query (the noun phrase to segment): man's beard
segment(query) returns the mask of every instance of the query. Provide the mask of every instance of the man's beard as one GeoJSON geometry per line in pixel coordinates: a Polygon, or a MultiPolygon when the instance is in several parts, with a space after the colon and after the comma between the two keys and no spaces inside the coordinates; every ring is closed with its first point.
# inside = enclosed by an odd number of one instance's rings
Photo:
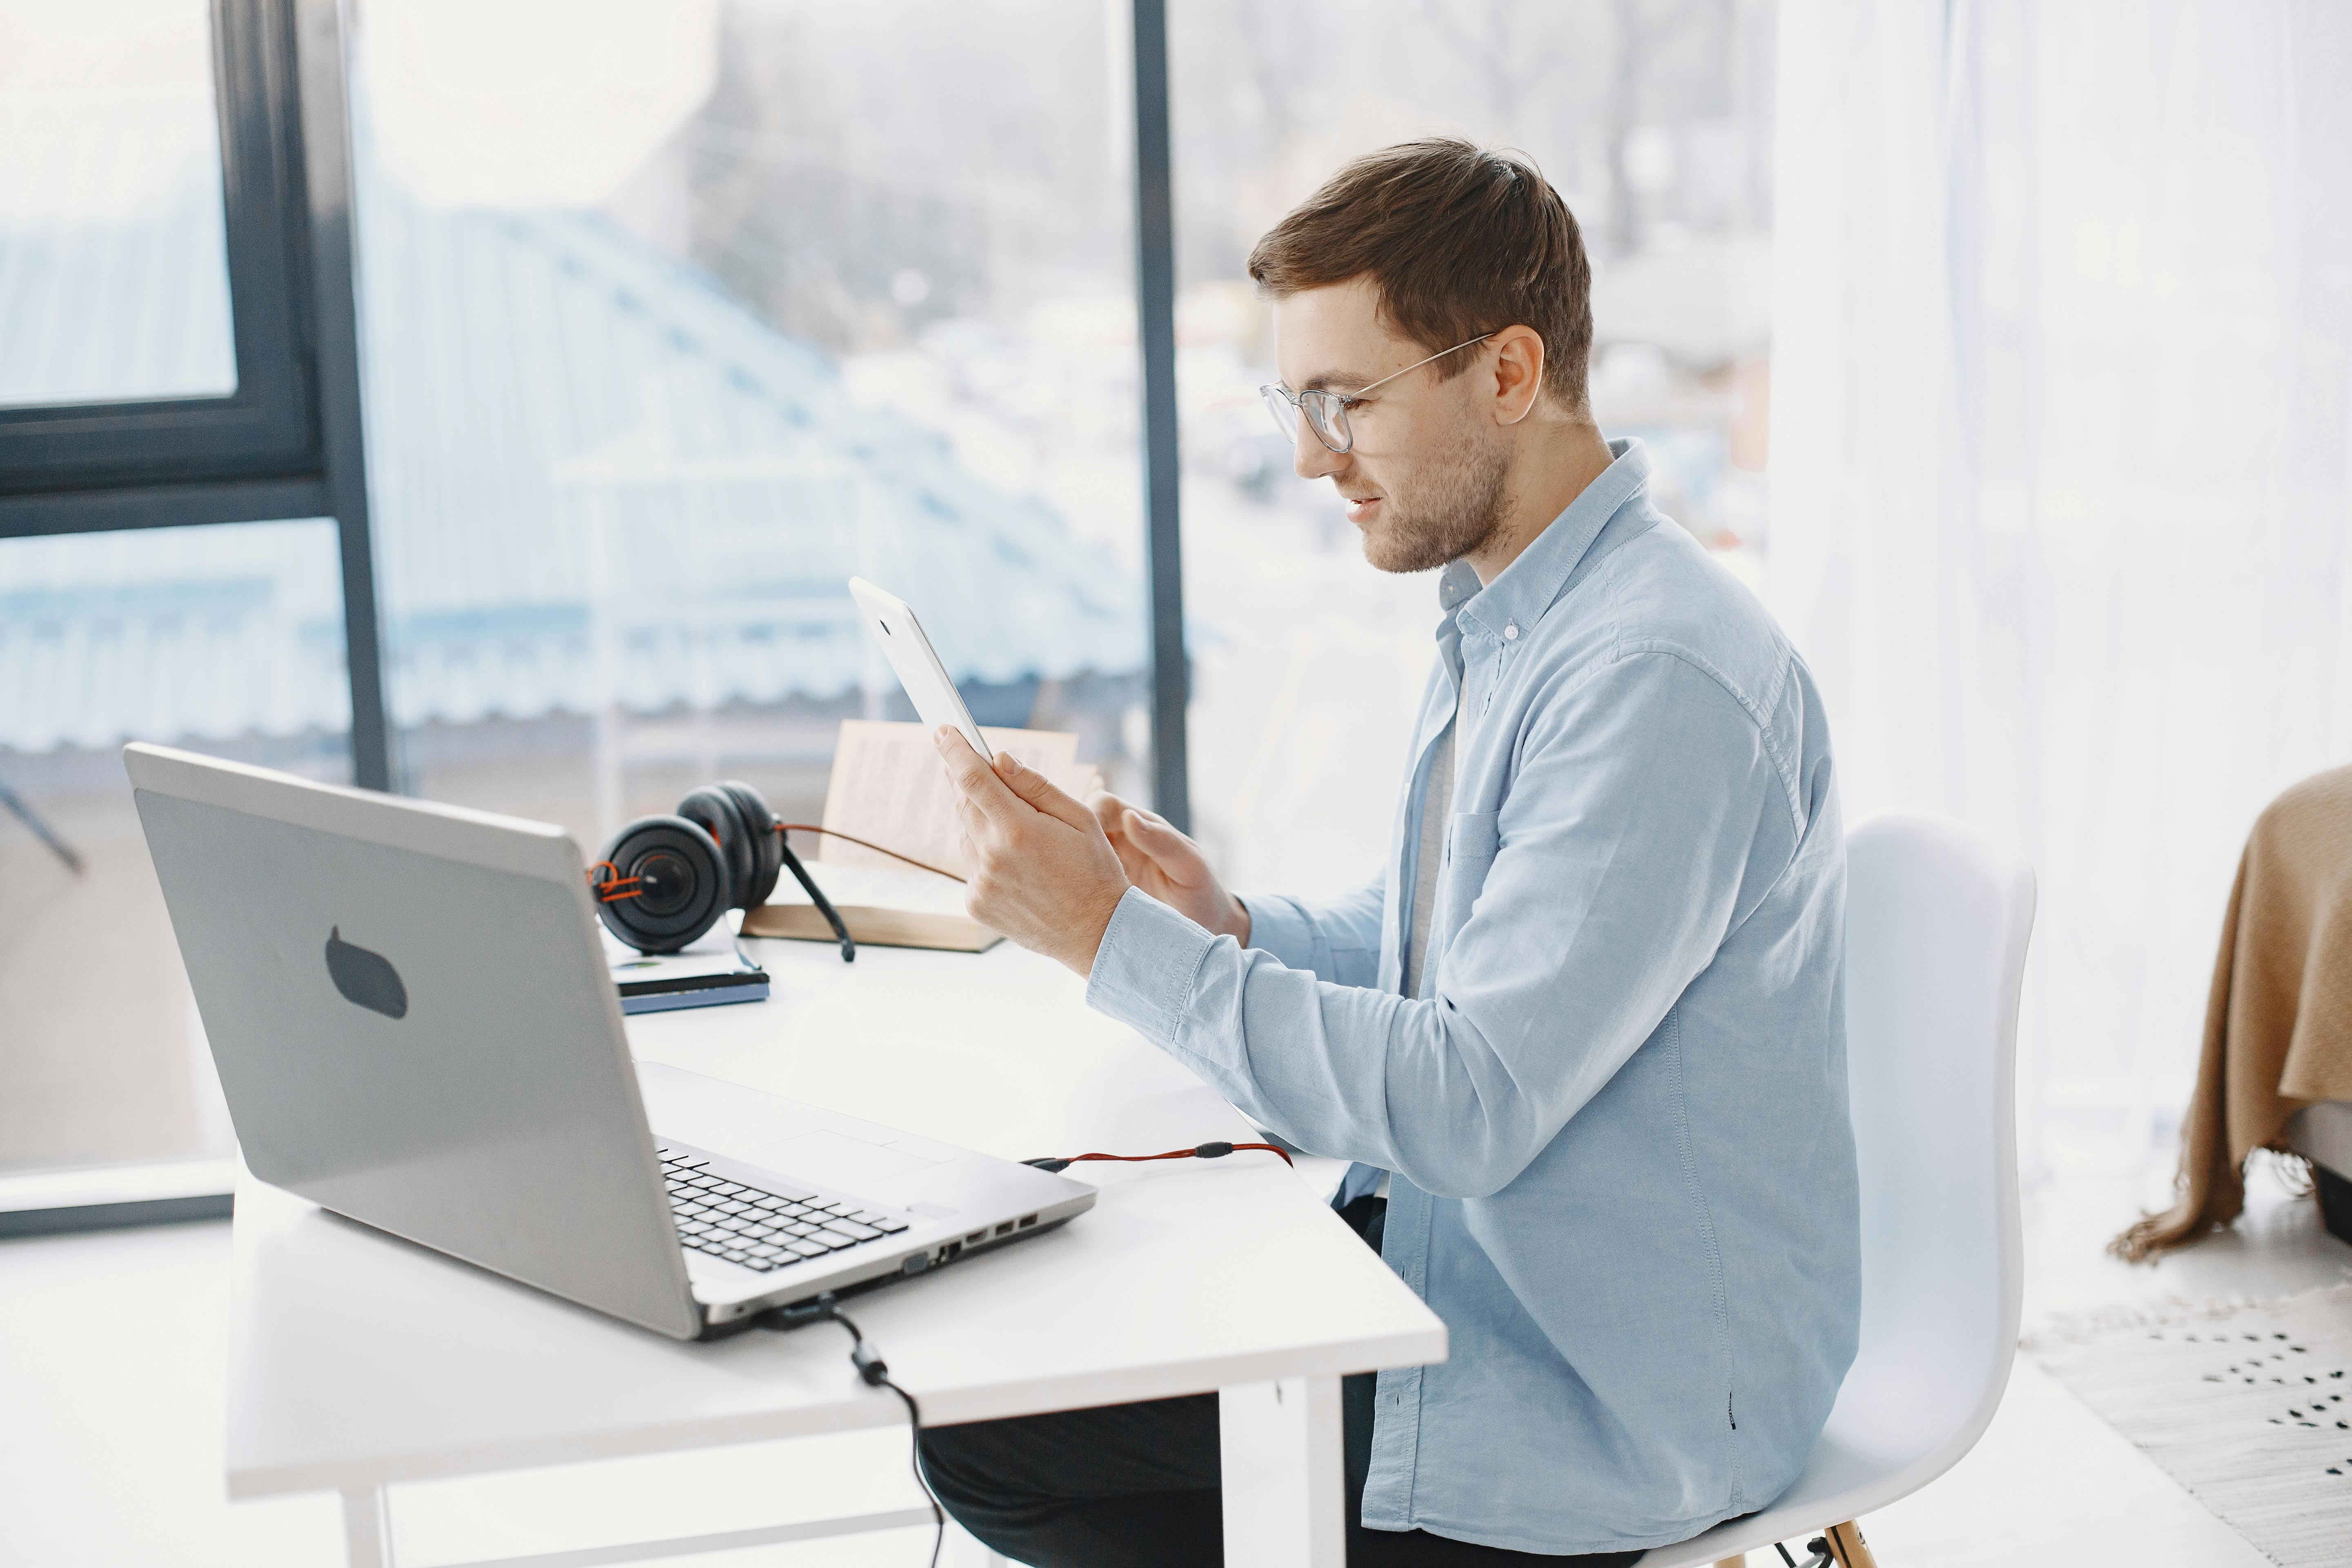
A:
{"type": "Polygon", "coordinates": [[[1436,468],[1407,496],[1391,493],[1384,499],[1390,514],[1385,529],[1365,531],[1363,545],[1367,562],[1380,571],[1408,574],[1439,567],[1480,549],[1493,540],[1502,526],[1508,457],[1505,450],[1465,440],[1442,467],[1436,468]]]}

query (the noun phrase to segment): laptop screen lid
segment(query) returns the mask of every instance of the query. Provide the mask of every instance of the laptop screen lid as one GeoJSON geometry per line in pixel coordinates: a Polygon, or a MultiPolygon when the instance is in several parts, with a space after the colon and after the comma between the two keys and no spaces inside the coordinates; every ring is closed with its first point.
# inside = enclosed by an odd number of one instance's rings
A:
{"type": "Polygon", "coordinates": [[[362,1222],[668,1335],[691,1339],[702,1327],[669,1213],[576,845],[553,826],[332,786],[136,743],[123,753],[143,827],[246,1162],[257,1176],[362,1222]]]}

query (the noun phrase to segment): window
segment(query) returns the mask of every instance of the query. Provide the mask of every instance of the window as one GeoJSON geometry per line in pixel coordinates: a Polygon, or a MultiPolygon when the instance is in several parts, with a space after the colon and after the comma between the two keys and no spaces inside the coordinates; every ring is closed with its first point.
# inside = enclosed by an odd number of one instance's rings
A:
{"type": "Polygon", "coordinates": [[[370,464],[404,785],[425,795],[561,822],[592,852],[623,823],[720,776],[747,779],[789,820],[815,819],[842,720],[913,715],[854,618],[844,580],[862,573],[913,603],[982,723],[1072,730],[1118,788],[1136,789],[1147,742],[1136,336],[1123,36],[1097,0],[1054,0],[1013,9],[747,0],[681,9],[662,0],[607,7],[593,29],[550,0],[499,8],[370,7],[354,44],[353,70],[370,464]]]}
{"type": "Polygon", "coordinates": [[[163,741],[326,778],[382,785],[388,777],[375,650],[374,596],[354,384],[340,45],[329,0],[91,0],[71,6],[0,0],[0,865],[13,909],[0,949],[0,1233],[225,1212],[230,1132],[118,755],[124,740],[163,741]]]}
{"type": "MultiPolygon", "coordinates": [[[[1430,584],[1368,572],[1333,501],[1295,479],[1253,392],[1268,375],[1265,314],[1241,275],[1248,243],[1348,154],[1436,129],[1533,153],[1580,211],[1598,268],[1595,405],[1605,428],[1651,443],[1666,509],[1738,571],[1753,572],[1761,542],[1770,0],[1594,7],[1202,0],[1165,25],[1157,1],[1045,0],[982,10],[790,0],[618,1],[587,26],[565,5],[370,6],[348,53],[331,0],[0,0],[0,591],[16,595],[2,657],[44,671],[0,716],[1,852],[66,875],[55,847],[120,831],[94,759],[136,731],[333,772],[341,743],[352,781],[555,819],[585,843],[720,774],[757,783],[789,817],[817,811],[841,720],[907,715],[838,588],[862,572],[917,603],[982,721],[1073,729],[1114,788],[1182,810],[1185,668],[1174,656],[1173,418],[1155,380],[1169,255],[1153,128],[1172,104],[1189,686],[1201,836],[1237,883],[1328,890],[1364,874],[1386,836],[1391,776],[1428,656],[1430,584]],[[58,726],[41,703],[107,679],[110,658],[175,615],[213,627],[210,658],[257,637],[276,697],[226,731],[199,684],[58,726]],[[1155,458],[1146,552],[1145,428],[1155,458]]],[[[0,1163],[131,1157],[217,1146],[181,1134],[0,1148],[0,1163]]]]}
{"type": "Polygon", "coordinates": [[[1538,6],[1501,0],[1314,0],[1281,7],[1203,0],[1171,16],[1184,494],[1185,602],[1192,632],[1194,830],[1231,884],[1323,895],[1371,876],[1386,846],[1437,616],[1433,575],[1390,579],[1370,569],[1328,485],[1301,482],[1255,390],[1274,378],[1265,312],[1247,281],[1244,259],[1257,237],[1349,157],[1425,133],[1453,133],[1529,153],[1576,213],[1596,268],[1592,397],[1604,434],[1643,438],[1657,467],[1658,504],[1753,583],[1761,549],[1769,279],[1771,4],[1750,0],[1696,5],[1627,0],[1609,6],[1538,6]]]}
{"type": "Polygon", "coordinates": [[[20,497],[15,528],[86,526],[108,505],[73,493],[232,479],[283,482],[316,478],[323,439],[307,322],[310,306],[290,4],[250,0],[97,0],[69,7],[7,0],[0,11],[0,497],[20,497]],[[67,491],[43,511],[29,498],[67,491]]]}
{"type": "Polygon", "coordinates": [[[0,405],[17,406],[230,395],[236,390],[210,14],[205,0],[71,8],[11,0],[0,15],[0,335],[14,346],[0,366],[0,405]],[[124,310],[125,299],[152,305],[124,310]]]}

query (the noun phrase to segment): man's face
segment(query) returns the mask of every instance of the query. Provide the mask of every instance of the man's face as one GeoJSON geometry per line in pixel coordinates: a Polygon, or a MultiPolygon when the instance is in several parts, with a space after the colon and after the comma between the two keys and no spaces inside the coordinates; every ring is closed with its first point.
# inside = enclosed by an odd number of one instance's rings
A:
{"type": "MultiPolygon", "coordinates": [[[[1303,479],[1329,478],[1361,532],[1367,562],[1386,572],[1409,573],[1437,567],[1485,545],[1500,525],[1509,458],[1507,439],[1479,395],[1493,392],[1478,346],[1459,351],[1475,362],[1448,381],[1438,381],[1435,363],[1397,377],[1347,411],[1354,444],[1348,454],[1333,453],[1304,426],[1298,430],[1295,469],[1303,479]]],[[[1274,303],[1276,363],[1285,384],[1295,391],[1357,392],[1426,357],[1431,351],[1385,327],[1379,319],[1377,289],[1368,278],[1288,295],[1274,303]]]]}

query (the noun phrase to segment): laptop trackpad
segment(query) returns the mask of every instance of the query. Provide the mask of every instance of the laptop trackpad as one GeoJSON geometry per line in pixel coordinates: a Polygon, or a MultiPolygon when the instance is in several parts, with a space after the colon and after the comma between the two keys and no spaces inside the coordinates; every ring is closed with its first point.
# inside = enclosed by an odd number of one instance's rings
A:
{"type": "Polygon", "coordinates": [[[747,1161],[825,1186],[855,1192],[868,1185],[939,1163],[898,1147],[887,1147],[867,1142],[831,1131],[818,1130],[763,1144],[742,1155],[747,1161]]]}

